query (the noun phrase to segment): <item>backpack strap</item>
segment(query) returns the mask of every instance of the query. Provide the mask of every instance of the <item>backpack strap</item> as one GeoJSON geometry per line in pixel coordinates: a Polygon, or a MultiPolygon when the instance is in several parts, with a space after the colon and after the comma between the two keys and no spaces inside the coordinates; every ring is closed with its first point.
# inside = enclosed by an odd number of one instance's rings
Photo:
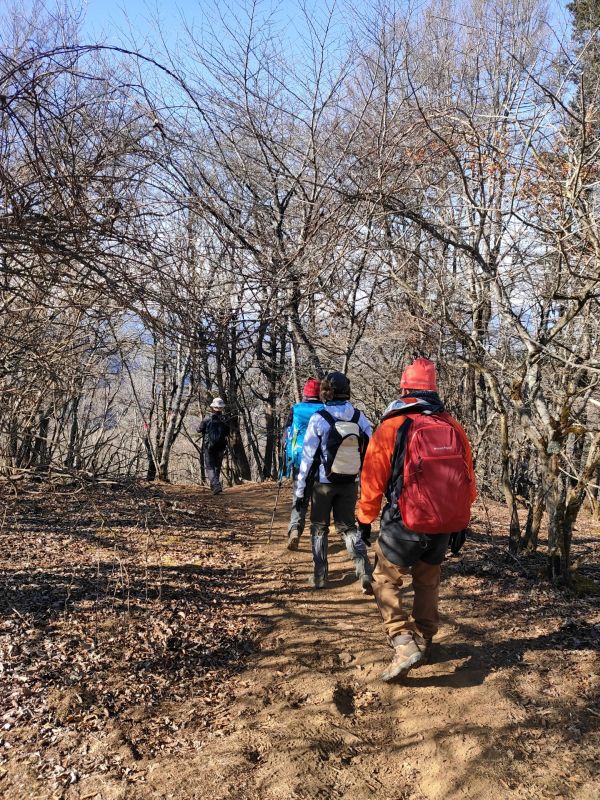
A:
{"type": "MultiPolygon", "coordinates": [[[[331,415],[326,409],[322,409],[315,413],[322,416],[329,424],[329,425],[334,426],[337,421],[345,421],[343,420],[338,420],[331,415]]],[[[360,418],[360,412],[358,409],[354,409],[354,413],[349,421],[353,423],[358,423],[360,418]]]]}
{"type": "Polygon", "coordinates": [[[320,410],[316,412],[318,414],[327,421],[330,426],[331,426],[335,425],[336,419],[325,409],[320,409],[320,410]]]}
{"type": "Polygon", "coordinates": [[[412,424],[412,421],[409,416],[402,425],[397,429],[396,440],[392,457],[392,469],[389,483],[386,492],[387,498],[393,513],[397,507],[397,503],[403,488],[404,468],[404,463],[409,430],[412,424]]]}
{"type": "MultiPolygon", "coordinates": [[[[319,443],[312,462],[307,474],[307,487],[310,482],[314,481],[319,471],[322,459],[322,441],[319,435],[319,443]]],[[[335,425],[335,418],[324,408],[315,412],[327,421],[330,426],[335,425]]]]}

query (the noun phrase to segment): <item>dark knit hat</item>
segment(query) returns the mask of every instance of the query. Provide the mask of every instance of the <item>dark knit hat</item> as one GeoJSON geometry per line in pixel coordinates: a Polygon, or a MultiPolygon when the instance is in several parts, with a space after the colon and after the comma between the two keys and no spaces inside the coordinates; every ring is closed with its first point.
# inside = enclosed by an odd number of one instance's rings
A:
{"type": "Polygon", "coordinates": [[[328,382],[333,389],[335,399],[349,399],[350,395],[350,383],[347,377],[343,373],[336,371],[332,371],[326,375],[325,381],[328,382]]]}

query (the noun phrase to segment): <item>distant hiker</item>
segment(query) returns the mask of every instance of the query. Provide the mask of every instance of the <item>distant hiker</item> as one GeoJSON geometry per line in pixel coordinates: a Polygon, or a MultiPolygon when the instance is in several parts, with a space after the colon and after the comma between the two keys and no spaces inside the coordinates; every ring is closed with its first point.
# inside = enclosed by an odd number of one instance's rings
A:
{"type": "Polygon", "coordinates": [[[403,675],[429,657],[432,639],[439,627],[438,602],[441,567],[451,534],[463,530],[469,523],[471,505],[477,493],[469,442],[461,426],[446,412],[437,392],[435,365],[427,359],[418,358],[403,372],[400,383],[401,399],[388,407],[370,442],[365,458],[361,478],[361,496],[357,509],[359,528],[368,534],[371,522],[379,515],[383,495],[388,499],[381,520],[381,529],[375,548],[373,589],[386,632],[394,651],[392,662],[381,677],[387,681],[403,675]],[[412,573],[414,597],[411,615],[402,608],[402,581],[412,573]]]}
{"type": "Polygon", "coordinates": [[[364,415],[349,403],[350,384],[346,376],[339,372],[330,372],[321,383],[320,395],[325,407],[311,416],[304,439],[301,462],[296,485],[296,507],[298,511],[306,502],[305,493],[309,493],[309,482],[313,475],[311,522],[311,543],[315,571],[310,582],[315,589],[325,588],[328,574],[327,550],[330,516],[332,511],[337,531],[342,535],[348,552],[354,563],[357,576],[365,593],[371,593],[371,570],[365,544],[356,526],[355,509],[362,458],[371,433],[371,425],[364,415]]]}
{"type": "Polygon", "coordinates": [[[207,477],[214,495],[222,493],[222,486],[220,480],[221,467],[230,431],[229,423],[224,419],[223,414],[225,404],[221,397],[216,397],[211,403],[210,408],[213,413],[203,419],[197,431],[203,436],[203,459],[207,477]]]}
{"type": "Polygon", "coordinates": [[[286,460],[293,482],[293,494],[292,507],[288,532],[287,549],[292,550],[298,550],[299,539],[303,532],[308,504],[312,490],[312,477],[307,483],[302,504],[296,502],[296,491],[298,475],[300,468],[304,438],[309,421],[313,414],[324,407],[319,395],[321,385],[319,380],[310,379],[304,384],[302,402],[294,404],[290,412],[287,423],[286,452],[286,460]]]}

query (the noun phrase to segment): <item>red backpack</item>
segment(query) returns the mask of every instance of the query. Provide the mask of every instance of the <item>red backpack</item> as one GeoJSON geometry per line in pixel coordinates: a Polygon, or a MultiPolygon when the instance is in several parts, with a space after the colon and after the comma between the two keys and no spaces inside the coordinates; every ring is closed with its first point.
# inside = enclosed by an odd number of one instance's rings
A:
{"type": "Polygon", "coordinates": [[[422,533],[450,533],[459,531],[467,527],[470,521],[471,493],[471,481],[464,442],[455,422],[446,412],[435,414],[407,414],[408,419],[402,476],[395,494],[404,526],[410,530],[422,533]]]}

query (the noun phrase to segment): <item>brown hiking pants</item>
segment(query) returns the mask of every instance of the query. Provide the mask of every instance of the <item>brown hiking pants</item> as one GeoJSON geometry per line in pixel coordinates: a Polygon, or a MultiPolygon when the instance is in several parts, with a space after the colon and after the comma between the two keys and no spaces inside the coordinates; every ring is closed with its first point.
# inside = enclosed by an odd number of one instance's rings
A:
{"type": "Polygon", "coordinates": [[[400,634],[417,633],[429,640],[437,633],[439,626],[438,604],[441,564],[432,565],[419,560],[411,567],[400,567],[386,560],[377,542],[374,549],[375,555],[375,564],[373,574],[373,586],[375,597],[387,634],[390,639],[400,634]],[[412,613],[408,613],[403,607],[402,588],[404,580],[412,574],[414,593],[412,613]]]}

